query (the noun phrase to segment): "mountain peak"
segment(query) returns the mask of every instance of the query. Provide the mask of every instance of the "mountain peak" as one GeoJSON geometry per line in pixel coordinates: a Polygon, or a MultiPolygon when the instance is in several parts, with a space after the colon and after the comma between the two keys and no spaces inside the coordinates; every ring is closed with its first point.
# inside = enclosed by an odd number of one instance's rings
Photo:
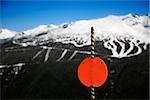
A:
{"type": "Polygon", "coordinates": [[[113,15],[102,18],[89,20],[81,20],[71,23],[66,23],[58,25],[52,25],[54,24],[46,25],[41,25],[33,29],[27,30],[19,34],[16,33],[6,29],[2,30],[0,34],[0,43],[4,43],[4,39],[11,38],[12,38],[13,42],[22,46],[26,46],[30,45],[31,46],[42,45],[51,42],[60,42],[64,44],[66,44],[70,43],[76,46],[77,47],[82,47],[86,45],[90,45],[91,41],[90,40],[90,31],[91,27],[94,27],[94,33],[95,41],[104,41],[104,42],[103,46],[108,49],[112,50],[113,57],[117,57],[119,58],[124,57],[128,57],[140,54],[142,52],[142,48],[143,48],[146,49],[148,44],[150,43],[150,33],[148,29],[149,27],[149,23],[150,17],[146,16],[144,16],[136,17],[139,15],[127,14],[129,15],[121,16],[115,16],[113,15]],[[117,46],[115,42],[119,43],[122,49],[118,54],[117,50],[117,46]],[[125,46],[127,41],[130,46],[130,50],[125,51],[125,46]],[[134,54],[130,54],[130,53],[134,47],[139,49],[134,54]],[[141,44],[141,43],[145,45],[141,48],[139,45],[141,44]]]}
{"type": "MultiPolygon", "coordinates": [[[[131,36],[142,41],[150,41],[148,37],[150,36],[148,32],[148,21],[150,18],[146,16],[144,16],[136,17],[139,15],[131,14],[127,14],[129,15],[121,16],[116,16],[112,15],[102,18],[95,19],[89,20],[81,20],[71,23],[65,23],[58,25],[52,25],[54,24],[46,25],[40,25],[37,27],[33,29],[27,30],[23,32],[25,34],[22,36],[26,36],[26,37],[30,36],[34,37],[37,36],[41,36],[46,37],[46,39],[49,38],[53,38],[51,39],[57,40],[57,38],[64,38],[68,40],[68,41],[71,40],[77,39],[78,40],[82,39],[85,43],[89,44],[90,43],[86,41],[89,41],[90,28],[93,26],[95,31],[95,37],[96,37],[102,40],[104,36],[105,37],[112,37],[110,38],[117,37],[127,37],[125,36],[131,37],[131,36]],[[47,37],[46,35],[45,33],[47,33],[47,37]],[[44,33],[44,36],[43,34],[44,33]],[[38,35],[39,34],[41,35],[38,35]]],[[[17,36],[20,37],[22,37],[21,36],[17,36]]]]}
{"type": "Polygon", "coordinates": [[[139,16],[136,14],[130,13],[127,15],[126,16],[130,17],[134,17],[135,18],[139,16]]]}
{"type": "Polygon", "coordinates": [[[13,36],[17,35],[17,32],[6,29],[1,29],[0,32],[0,39],[5,39],[15,37],[13,36]]]}

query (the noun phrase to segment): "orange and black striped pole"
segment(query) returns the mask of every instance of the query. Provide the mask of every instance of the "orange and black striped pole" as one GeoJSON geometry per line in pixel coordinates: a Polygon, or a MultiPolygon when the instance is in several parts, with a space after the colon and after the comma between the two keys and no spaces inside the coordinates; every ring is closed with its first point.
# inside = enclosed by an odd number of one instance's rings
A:
{"type": "MultiPolygon", "coordinates": [[[[91,58],[94,59],[94,29],[95,28],[91,27],[91,58]]],[[[91,91],[91,100],[95,100],[95,90],[93,86],[90,87],[91,91]]],[[[92,66],[91,65],[91,67],[92,67],[92,66]]]]}

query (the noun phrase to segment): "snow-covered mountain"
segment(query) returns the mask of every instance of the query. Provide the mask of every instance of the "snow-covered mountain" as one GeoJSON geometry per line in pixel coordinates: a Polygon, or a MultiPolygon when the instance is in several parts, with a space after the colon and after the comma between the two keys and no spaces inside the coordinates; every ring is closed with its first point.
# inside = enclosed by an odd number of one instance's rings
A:
{"type": "Polygon", "coordinates": [[[6,29],[0,29],[0,44],[4,43],[10,40],[14,37],[15,37],[16,34],[17,36],[17,32],[6,29]]]}
{"type": "Polygon", "coordinates": [[[1,29],[0,32],[0,39],[6,39],[14,37],[17,33],[17,32],[6,29],[1,29]]]}
{"type": "Polygon", "coordinates": [[[150,22],[150,16],[143,15],[143,16],[136,15],[132,14],[127,14],[129,15],[121,16],[117,16],[111,15],[103,18],[88,20],[82,20],[74,22],[61,24],[62,25],[41,25],[36,28],[24,31],[20,33],[12,32],[6,32],[2,30],[1,34],[0,35],[0,41],[2,41],[7,38],[13,38],[13,43],[18,44],[24,46],[33,45],[33,46],[37,45],[41,45],[50,42],[56,42],[69,43],[73,44],[77,47],[81,47],[86,45],[90,45],[90,29],[93,25],[95,32],[95,40],[98,41],[103,41],[103,46],[112,52],[112,56],[120,58],[124,57],[128,57],[140,54],[142,50],[147,48],[147,44],[149,44],[150,42],[150,30],[149,32],[150,25],[149,20],[150,22]],[[135,52],[131,53],[135,47],[137,49],[135,52]],[[6,38],[4,34],[15,34],[13,35],[6,35],[6,38]],[[118,52],[118,44],[121,48],[118,52]],[[144,44],[143,43],[145,44],[141,47],[140,44],[144,44]]]}

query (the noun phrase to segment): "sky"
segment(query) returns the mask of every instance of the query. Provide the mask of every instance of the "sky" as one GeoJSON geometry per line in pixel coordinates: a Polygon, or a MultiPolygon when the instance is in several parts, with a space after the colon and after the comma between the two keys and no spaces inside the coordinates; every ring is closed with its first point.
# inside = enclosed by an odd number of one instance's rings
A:
{"type": "Polygon", "coordinates": [[[16,31],[23,31],[25,30],[34,28],[40,25],[49,24],[57,24],[55,25],[61,24],[67,22],[73,22],[78,20],[87,19],[92,19],[104,17],[110,15],[126,15],[130,13],[143,15],[148,13],[149,8],[149,4],[148,0],[71,0],[73,1],[65,0],[0,0],[0,29],[5,28],[16,31]]]}

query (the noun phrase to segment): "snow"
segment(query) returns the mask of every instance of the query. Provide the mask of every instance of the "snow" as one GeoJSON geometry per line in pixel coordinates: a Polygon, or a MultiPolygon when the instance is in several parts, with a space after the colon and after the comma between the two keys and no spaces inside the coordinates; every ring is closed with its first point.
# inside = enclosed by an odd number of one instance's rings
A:
{"type": "Polygon", "coordinates": [[[44,62],[46,62],[48,60],[49,56],[50,53],[52,48],[48,48],[48,49],[45,56],[44,62]]]}
{"type": "MultiPolygon", "coordinates": [[[[44,33],[48,33],[48,34],[38,37],[37,39],[45,40],[54,39],[55,41],[67,43],[70,42],[77,46],[78,46],[82,45],[82,46],[91,44],[90,43],[90,29],[93,25],[95,32],[95,38],[101,40],[102,40],[107,37],[121,37],[119,36],[128,37],[133,37],[138,40],[140,40],[144,42],[150,42],[150,31],[149,29],[144,27],[145,26],[149,26],[149,21],[150,17],[148,16],[141,16],[130,14],[123,16],[116,16],[112,15],[102,18],[90,20],[82,20],[70,23],[66,23],[59,25],[52,25],[54,24],[46,25],[41,25],[33,29],[28,30],[23,32],[22,36],[25,36],[32,39],[34,39],[30,37],[34,37],[39,34],[44,33]],[[77,45],[76,42],[76,41],[80,41],[84,44],[77,45]],[[63,27],[65,24],[65,28],[63,27]],[[73,42],[71,41],[75,41],[75,43],[73,42]]],[[[18,35],[14,37],[18,37],[21,35],[18,35]]]]}
{"type": "Polygon", "coordinates": [[[75,56],[77,53],[77,51],[74,51],[72,55],[69,57],[68,61],[72,60],[75,56]]]}
{"type": "Polygon", "coordinates": [[[25,63],[15,63],[17,64],[9,65],[0,65],[0,68],[5,68],[8,67],[6,68],[11,67],[23,67],[21,66],[25,65],[25,63]]]}
{"type": "Polygon", "coordinates": [[[24,63],[18,63],[16,64],[12,65],[14,66],[18,66],[20,67],[26,64],[24,63]]]}
{"type": "Polygon", "coordinates": [[[24,34],[28,36],[29,35],[33,36],[38,34],[41,33],[45,33],[49,31],[50,29],[57,28],[57,27],[58,26],[54,25],[50,24],[52,25],[41,25],[35,28],[30,30],[24,31],[24,34]]]}
{"type": "Polygon", "coordinates": [[[142,48],[138,45],[141,43],[138,43],[135,41],[128,42],[129,46],[129,49],[125,50],[125,43],[117,40],[114,41],[117,42],[118,42],[121,47],[121,49],[118,53],[117,50],[118,46],[114,44],[116,43],[112,42],[115,40],[111,39],[105,42],[104,43],[104,47],[108,49],[112,52],[112,57],[120,58],[127,57],[135,56],[141,53],[142,53],[142,48]],[[131,53],[135,47],[136,49],[137,47],[137,51],[133,53],[131,53]]]}
{"type": "MultiPolygon", "coordinates": [[[[103,45],[104,47],[112,52],[112,56],[115,57],[119,58],[132,56],[140,54],[142,52],[140,46],[139,48],[140,43],[145,43],[144,47],[142,48],[146,49],[148,43],[149,45],[150,41],[150,29],[149,31],[150,23],[150,16],[144,16],[146,15],[140,16],[141,15],[127,14],[129,15],[121,16],[109,15],[109,16],[102,18],[95,19],[89,20],[81,20],[74,22],[69,23],[65,23],[58,25],[49,24],[51,25],[41,25],[33,29],[27,30],[15,35],[13,35],[17,33],[4,31],[3,33],[8,34],[8,37],[14,37],[14,43],[17,43],[25,47],[29,45],[40,45],[46,43],[51,40],[53,40],[53,42],[61,42],[66,44],[70,43],[75,45],[77,47],[82,47],[86,45],[90,45],[91,41],[90,40],[90,31],[91,27],[95,27],[94,28],[95,35],[94,36],[96,41],[101,41],[101,40],[105,42],[103,45]],[[130,42],[129,41],[130,48],[127,50],[125,50],[125,43],[118,40],[126,41],[124,40],[129,40],[130,42]],[[121,51],[117,52],[117,50],[118,46],[112,41],[118,42],[121,47],[121,51]],[[136,54],[130,54],[131,52],[134,48],[138,48],[137,52],[134,53],[136,54]],[[22,39],[22,42],[17,40],[24,37],[28,38],[26,39],[22,39]],[[141,42],[137,43],[137,41],[138,40],[141,42]]],[[[4,34],[2,38],[8,38],[4,34]]],[[[66,53],[66,51],[63,52],[66,53]]]]}
{"type": "Polygon", "coordinates": [[[42,50],[38,51],[33,57],[33,59],[37,58],[44,50],[43,48],[42,50]]]}
{"type": "Polygon", "coordinates": [[[55,61],[60,61],[65,55],[67,53],[67,49],[65,49],[60,57],[61,58],[59,58],[55,61]]]}
{"type": "Polygon", "coordinates": [[[4,39],[8,39],[14,37],[17,33],[18,32],[7,30],[9,29],[0,29],[0,40],[4,39]]]}

